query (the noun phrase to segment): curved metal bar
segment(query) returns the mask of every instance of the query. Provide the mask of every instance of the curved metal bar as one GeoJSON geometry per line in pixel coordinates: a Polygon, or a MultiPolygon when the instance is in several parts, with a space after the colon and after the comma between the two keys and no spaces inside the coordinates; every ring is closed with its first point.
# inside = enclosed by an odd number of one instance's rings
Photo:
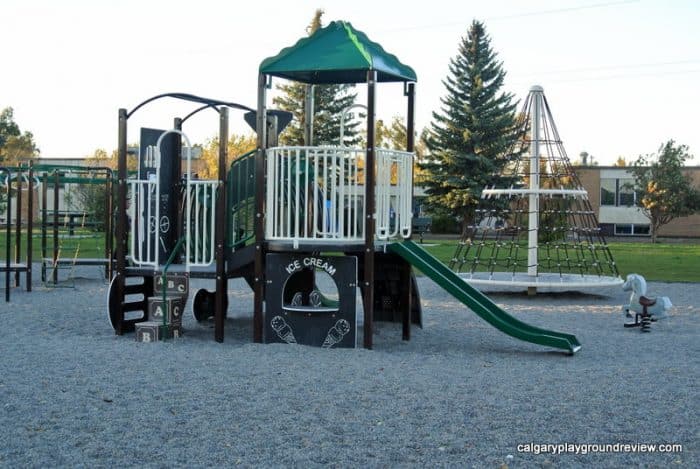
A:
{"type": "Polygon", "coordinates": [[[220,109],[213,104],[205,104],[186,115],[185,117],[181,118],[181,123],[183,123],[188,119],[202,110],[209,108],[210,108],[214,109],[218,114],[219,110],[220,109]]]}
{"type": "Polygon", "coordinates": [[[253,111],[253,109],[240,104],[202,97],[186,93],[164,93],[152,97],[142,102],[126,114],[127,119],[139,109],[149,103],[162,98],[169,97],[204,104],[208,106],[215,106],[219,105],[246,111],[253,111]]]}

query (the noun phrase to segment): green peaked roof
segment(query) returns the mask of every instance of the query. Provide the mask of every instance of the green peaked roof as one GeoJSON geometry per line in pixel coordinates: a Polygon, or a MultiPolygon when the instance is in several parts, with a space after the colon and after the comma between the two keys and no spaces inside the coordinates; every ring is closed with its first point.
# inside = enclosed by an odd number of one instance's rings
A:
{"type": "Polygon", "coordinates": [[[283,49],[278,55],[264,59],[259,68],[260,73],[271,75],[311,84],[361,83],[367,80],[366,71],[376,70],[379,82],[399,82],[416,81],[416,74],[412,68],[402,63],[392,54],[386,52],[381,45],[370,40],[366,34],[353,28],[350,23],[342,21],[334,21],[327,26],[316,31],[313,35],[301,39],[293,46],[283,49]]]}

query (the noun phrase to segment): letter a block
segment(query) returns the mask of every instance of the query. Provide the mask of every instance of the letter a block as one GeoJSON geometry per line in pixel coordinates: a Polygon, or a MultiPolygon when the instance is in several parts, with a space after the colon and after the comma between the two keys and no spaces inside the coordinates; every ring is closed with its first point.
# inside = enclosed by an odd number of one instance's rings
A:
{"type": "Polygon", "coordinates": [[[154,321],[162,324],[164,316],[166,324],[178,325],[178,326],[182,324],[182,316],[186,302],[182,298],[174,297],[166,298],[165,303],[161,297],[150,297],[148,300],[148,317],[150,321],[154,321]]]}

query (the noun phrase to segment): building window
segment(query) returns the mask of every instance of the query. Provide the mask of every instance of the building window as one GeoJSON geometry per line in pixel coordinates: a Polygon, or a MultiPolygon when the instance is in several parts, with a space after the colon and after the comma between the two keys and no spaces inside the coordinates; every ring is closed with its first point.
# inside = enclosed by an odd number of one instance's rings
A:
{"type": "Polygon", "coordinates": [[[601,189],[600,206],[624,206],[628,207],[635,206],[639,196],[634,187],[634,179],[628,178],[621,179],[607,178],[601,178],[601,189]]]}
{"type": "Polygon", "coordinates": [[[622,236],[644,236],[649,235],[649,225],[629,224],[614,224],[614,234],[622,236]]]}
{"type": "Polygon", "coordinates": [[[636,196],[634,188],[634,179],[618,179],[618,206],[634,206],[636,202],[636,196]]]}
{"type": "Polygon", "coordinates": [[[628,224],[615,224],[615,235],[632,235],[633,232],[632,227],[634,225],[628,224]]]}
{"type": "Polygon", "coordinates": [[[607,179],[603,178],[601,181],[601,189],[600,202],[601,206],[616,206],[616,201],[617,179],[607,179]]]}

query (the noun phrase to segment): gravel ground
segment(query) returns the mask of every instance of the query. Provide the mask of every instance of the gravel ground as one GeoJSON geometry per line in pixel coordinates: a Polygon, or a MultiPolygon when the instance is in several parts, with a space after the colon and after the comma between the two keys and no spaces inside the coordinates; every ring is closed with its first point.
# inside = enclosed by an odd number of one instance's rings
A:
{"type": "Polygon", "coordinates": [[[670,319],[653,324],[651,334],[624,328],[620,307],[628,295],[615,287],[591,294],[553,293],[529,297],[521,293],[492,293],[493,300],[519,318],[538,326],[574,333],[584,346],[574,357],[513,339],[495,330],[424,277],[419,279],[424,309],[424,329],[414,329],[412,341],[403,343],[399,324],[377,324],[372,352],[363,349],[325,350],[301,346],[252,344],[252,296],[243,282],[230,281],[230,308],[225,344],[214,343],[212,324],[198,324],[187,314],[184,324],[186,336],[180,340],[148,344],[135,342],[133,335],[116,337],[106,321],[106,286],[93,268],[76,280],[74,288],[46,289],[37,283],[32,293],[13,288],[11,303],[0,303],[1,336],[0,351],[0,467],[64,467],[337,466],[579,467],[700,467],[699,362],[700,308],[697,304],[698,284],[649,283],[650,293],[670,295],[674,305],[670,319]],[[614,452],[581,454],[519,451],[519,445],[533,444],[681,444],[682,453],[614,452]]]}

